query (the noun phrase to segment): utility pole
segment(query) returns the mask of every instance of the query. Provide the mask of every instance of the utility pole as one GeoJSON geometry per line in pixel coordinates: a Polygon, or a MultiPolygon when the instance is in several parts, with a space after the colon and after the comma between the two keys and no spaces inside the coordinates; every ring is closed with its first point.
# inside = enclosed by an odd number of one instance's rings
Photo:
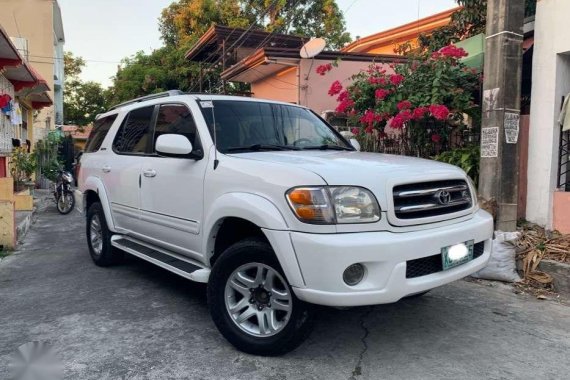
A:
{"type": "Polygon", "coordinates": [[[517,219],[518,174],[518,144],[522,66],[522,50],[524,15],[524,0],[488,0],[487,11],[486,44],[484,71],[481,140],[481,154],[479,188],[480,196],[496,210],[496,230],[515,231],[517,219]]]}

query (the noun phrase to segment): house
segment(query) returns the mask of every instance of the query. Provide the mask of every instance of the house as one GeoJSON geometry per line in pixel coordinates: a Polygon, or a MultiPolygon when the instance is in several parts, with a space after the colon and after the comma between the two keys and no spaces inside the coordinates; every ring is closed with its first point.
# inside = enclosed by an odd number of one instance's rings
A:
{"type": "Polygon", "coordinates": [[[85,147],[86,142],[90,134],[93,127],[92,124],[84,127],[80,127],[75,125],[64,125],[61,129],[64,135],[72,137],[75,152],[83,152],[85,147]]]}
{"type": "Polygon", "coordinates": [[[15,146],[27,146],[31,149],[34,138],[33,121],[33,112],[53,105],[49,94],[50,88],[43,76],[39,74],[21,54],[4,29],[0,26],[0,106],[5,111],[0,111],[0,178],[7,177],[9,173],[9,158],[15,146]]]}
{"type": "Polygon", "coordinates": [[[332,82],[337,80],[346,85],[352,75],[366,69],[372,63],[383,65],[389,72],[391,63],[400,62],[403,58],[394,54],[394,48],[403,43],[407,42],[415,44],[420,33],[427,33],[450,22],[451,16],[458,8],[454,8],[413,22],[356,40],[339,51],[324,51],[312,59],[300,58],[300,48],[310,39],[306,37],[271,33],[257,30],[247,31],[243,29],[214,25],[208,30],[186,54],[188,60],[202,63],[206,68],[214,61],[222,65],[222,80],[229,82],[240,82],[249,83],[251,87],[251,96],[276,100],[307,106],[319,113],[335,110],[337,103],[335,98],[326,95],[332,82]],[[339,65],[328,75],[318,75],[315,71],[316,67],[333,63],[339,65]]]}
{"type": "Polygon", "coordinates": [[[537,1],[534,32],[534,58],[532,64],[532,85],[529,140],[528,151],[528,181],[526,219],[554,230],[570,234],[570,130],[562,131],[559,121],[563,100],[570,95],[570,26],[566,16],[570,14],[570,2],[566,0],[537,1]]]}
{"type": "Polygon", "coordinates": [[[449,24],[453,13],[460,9],[460,7],[456,7],[412,22],[376,33],[366,37],[360,38],[341,49],[344,52],[352,52],[378,54],[393,54],[395,49],[403,43],[409,43],[413,46],[416,45],[418,37],[422,34],[428,34],[436,29],[449,24]]]}
{"type": "Polygon", "coordinates": [[[337,103],[335,98],[326,95],[333,80],[348,81],[349,77],[373,63],[385,66],[390,71],[389,64],[403,60],[400,56],[337,51],[323,51],[312,59],[302,58],[299,50],[310,38],[272,33],[256,30],[252,31],[215,25],[210,28],[186,54],[187,59],[207,66],[214,62],[221,60],[222,66],[221,76],[224,81],[249,83],[251,87],[251,96],[304,105],[319,113],[334,109],[337,103]],[[315,70],[320,66],[334,63],[339,65],[334,70],[334,75],[319,75],[315,70]]]}
{"type": "Polygon", "coordinates": [[[14,248],[16,239],[15,228],[15,210],[31,210],[33,206],[32,197],[28,194],[14,194],[14,184],[13,179],[9,177],[10,170],[10,158],[15,147],[26,147],[29,151],[32,147],[33,135],[33,112],[41,109],[52,104],[49,94],[50,89],[46,81],[26,60],[21,54],[4,29],[0,26],[0,246],[7,248],[14,248]]]}
{"type": "Polygon", "coordinates": [[[0,23],[13,39],[21,54],[28,63],[36,70],[38,74],[46,80],[46,84],[49,88],[48,95],[53,100],[53,104],[45,107],[34,120],[34,126],[37,138],[43,138],[48,131],[63,123],[63,105],[64,59],[63,47],[65,39],[60,6],[57,0],[5,0],[1,2],[0,17],[0,23]]]}

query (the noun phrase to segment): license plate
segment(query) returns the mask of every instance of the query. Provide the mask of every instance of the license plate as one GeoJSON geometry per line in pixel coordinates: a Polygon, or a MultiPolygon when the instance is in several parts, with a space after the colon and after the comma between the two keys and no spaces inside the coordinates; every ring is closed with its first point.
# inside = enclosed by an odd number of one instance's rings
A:
{"type": "Polygon", "coordinates": [[[450,269],[468,262],[473,259],[473,255],[474,239],[466,242],[450,246],[445,247],[441,249],[443,269],[444,270],[450,269]]]}

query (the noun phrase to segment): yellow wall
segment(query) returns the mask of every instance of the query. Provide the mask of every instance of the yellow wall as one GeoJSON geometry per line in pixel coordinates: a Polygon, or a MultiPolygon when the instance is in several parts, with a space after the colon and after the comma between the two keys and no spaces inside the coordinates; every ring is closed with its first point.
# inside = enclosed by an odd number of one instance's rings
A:
{"type": "MultiPolygon", "coordinates": [[[[34,68],[46,81],[50,88],[49,96],[54,100],[54,66],[53,62],[54,52],[53,7],[53,2],[50,0],[0,0],[0,24],[7,32],[12,37],[21,37],[28,40],[29,58],[29,62],[34,68]]],[[[45,108],[41,111],[34,124],[34,127],[45,128],[47,119],[50,118],[50,129],[55,128],[55,116],[53,106],[45,108]]],[[[28,128],[33,129],[30,124],[28,128]]]]}

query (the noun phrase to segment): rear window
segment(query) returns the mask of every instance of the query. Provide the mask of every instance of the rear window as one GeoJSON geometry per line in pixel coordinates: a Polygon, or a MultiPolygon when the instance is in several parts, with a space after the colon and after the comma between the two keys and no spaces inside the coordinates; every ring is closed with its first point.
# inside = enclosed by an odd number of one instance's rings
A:
{"type": "Polygon", "coordinates": [[[86,143],[85,149],[85,153],[95,152],[99,150],[107,134],[117,117],[117,113],[97,120],[94,123],[94,125],[86,143]]]}
{"type": "Polygon", "coordinates": [[[147,153],[149,146],[149,142],[152,137],[152,130],[151,126],[152,122],[152,118],[155,106],[148,106],[131,111],[126,117],[118,131],[113,144],[114,151],[120,154],[143,154],[147,153]]]}

